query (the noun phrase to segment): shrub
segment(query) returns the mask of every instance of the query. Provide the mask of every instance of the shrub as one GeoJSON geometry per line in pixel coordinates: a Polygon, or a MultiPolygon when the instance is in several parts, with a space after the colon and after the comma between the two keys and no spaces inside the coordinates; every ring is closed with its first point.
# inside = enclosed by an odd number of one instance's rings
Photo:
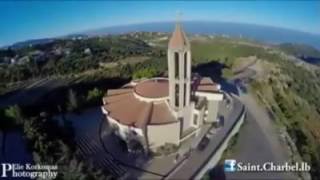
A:
{"type": "Polygon", "coordinates": [[[95,89],[89,90],[87,95],[86,100],[88,104],[94,104],[100,101],[101,101],[102,95],[103,97],[103,92],[97,88],[93,88],[95,89]]]}
{"type": "Polygon", "coordinates": [[[158,73],[155,68],[144,68],[146,69],[139,70],[133,73],[133,79],[148,78],[150,78],[156,76],[158,73]]]}
{"type": "Polygon", "coordinates": [[[222,71],[222,75],[225,79],[229,79],[234,75],[231,69],[229,68],[224,68],[222,71]]]}

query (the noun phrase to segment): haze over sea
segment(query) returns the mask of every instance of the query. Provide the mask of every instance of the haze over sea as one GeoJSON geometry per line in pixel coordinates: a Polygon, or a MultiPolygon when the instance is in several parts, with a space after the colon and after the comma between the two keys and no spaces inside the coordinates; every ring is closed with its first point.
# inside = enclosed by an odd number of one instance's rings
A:
{"type": "MultiPolygon", "coordinates": [[[[269,43],[298,43],[307,44],[315,47],[320,49],[320,35],[288,29],[269,26],[258,25],[241,23],[217,22],[203,21],[186,21],[182,23],[184,28],[187,33],[214,35],[212,34],[221,35],[226,35],[234,37],[242,37],[261,41],[269,43]]],[[[148,32],[172,32],[175,22],[158,22],[154,23],[148,23],[125,25],[102,28],[86,31],[81,34],[94,35],[117,34],[124,33],[145,31],[148,32]]]]}
{"type": "Polygon", "coordinates": [[[82,32],[103,27],[111,27],[112,32],[137,30],[152,31],[164,31],[168,32],[173,29],[172,24],[164,23],[149,23],[152,22],[164,22],[175,21],[178,14],[182,13],[180,20],[188,21],[184,25],[188,33],[200,33],[209,34],[213,33],[247,37],[269,42],[293,42],[310,44],[319,48],[320,37],[319,21],[320,13],[319,9],[320,1],[234,1],[230,0],[228,1],[167,1],[163,2],[157,1],[51,1],[32,1],[28,2],[22,1],[8,1],[0,2],[0,16],[1,20],[0,37],[0,46],[6,46],[18,42],[25,41],[31,39],[41,39],[57,37],[62,37],[67,34],[82,32]],[[271,28],[273,27],[287,28],[288,29],[271,28]],[[118,27],[127,24],[133,25],[118,27]],[[307,33],[296,32],[294,31],[301,31],[307,33]]]}

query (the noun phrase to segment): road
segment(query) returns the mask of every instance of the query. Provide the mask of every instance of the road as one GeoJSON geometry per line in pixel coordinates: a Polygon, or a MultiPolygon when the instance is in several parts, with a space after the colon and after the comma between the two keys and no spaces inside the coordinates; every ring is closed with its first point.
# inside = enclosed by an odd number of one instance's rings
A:
{"type": "MultiPolygon", "coordinates": [[[[251,94],[240,93],[241,94],[239,98],[242,103],[247,107],[247,117],[243,126],[240,130],[237,142],[233,150],[234,153],[229,157],[238,161],[251,163],[254,164],[261,164],[265,162],[269,162],[282,163],[289,162],[289,151],[285,142],[280,139],[280,135],[275,126],[274,122],[270,118],[266,110],[259,104],[256,101],[251,94]]],[[[253,172],[249,173],[225,173],[223,169],[223,164],[217,166],[212,172],[213,177],[220,179],[291,179],[298,179],[296,174],[290,173],[260,173],[262,172],[256,173],[253,172]]],[[[237,74],[235,78],[241,80],[256,77],[256,72],[252,69],[248,67],[237,74]]],[[[235,86],[232,82],[230,83],[224,83],[229,86],[222,86],[224,90],[237,96],[239,92],[234,92],[235,86]]]]}
{"type": "Polygon", "coordinates": [[[219,130],[217,132],[211,139],[209,143],[203,151],[197,150],[195,150],[181,167],[180,167],[173,173],[168,176],[167,179],[189,179],[195,176],[201,169],[206,161],[208,161],[216,151],[221,144],[227,136],[229,132],[237,121],[243,110],[243,106],[238,99],[233,99],[233,107],[231,111],[225,121],[223,127],[219,130]]]}
{"type": "MultiPolygon", "coordinates": [[[[247,110],[247,116],[246,121],[239,134],[239,138],[235,147],[234,148],[235,153],[231,157],[238,161],[261,164],[265,162],[270,162],[281,163],[290,162],[289,158],[290,154],[286,144],[283,140],[280,139],[280,135],[268,113],[261,105],[257,103],[255,99],[251,94],[241,93],[239,98],[242,103],[246,106],[247,110]]],[[[227,179],[297,179],[296,175],[292,173],[265,173],[258,172],[260,173],[228,173],[223,176],[227,179]]],[[[255,78],[256,72],[249,67],[248,67],[238,74],[236,78],[241,80],[249,78],[255,78]]],[[[252,67],[255,64],[251,64],[252,67]]]]}
{"type": "MultiPolygon", "coordinates": [[[[289,161],[289,155],[286,149],[286,146],[284,142],[280,140],[279,134],[276,130],[273,123],[264,109],[258,105],[251,95],[247,94],[242,96],[241,99],[242,103],[244,103],[247,108],[247,117],[245,122],[239,134],[237,143],[234,149],[234,154],[230,157],[240,162],[255,164],[261,164],[261,165],[265,162],[272,162],[281,164],[289,161]]],[[[271,173],[269,172],[253,172],[247,173],[239,172],[237,173],[226,173],[225,175],[226,179],[283,179],[298,179],[294,174],[286,172],[271,173]]]]}

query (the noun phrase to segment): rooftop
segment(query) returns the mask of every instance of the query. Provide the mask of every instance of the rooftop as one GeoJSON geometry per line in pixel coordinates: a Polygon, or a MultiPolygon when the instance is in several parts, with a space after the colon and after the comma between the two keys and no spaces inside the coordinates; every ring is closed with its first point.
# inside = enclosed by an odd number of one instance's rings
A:
{"type": "Polygon", "coordinates": [[[220,84],[218,84],[212,81],[211,78],[207,77],[202,77],[204,78],[199,77],[198,78],[194,80],[192,84],[193,84],[193,88],[197,91],[204,92],[213,92],[211,93],[219,92],[220,88],[220,84]]]}
{"type": "Polygon", "coordinates": [[[169,93],[169,86],[168,79],[162,78],[156,78],[147,80],[144,81],[139,83],[134,87],[135,93],[143,97],[150,98],[161,98],[168,97],[169,93]]]}
{"type": "Polygon", "coordinates": [[[142,128],[146,126],[147,124],[151,125],[155,125],[171,123],[177,121],[171,112],[168,105],[165,100],[159,101],[154,102],[154,101],[147,102],[139,99],[135,97],[134,93],[138,88],[138,92],[145,96],[154,97],[162,97],[168,94],[168,90],[164,91],[166,86],[168,89],[168,84],[167,80],[163,80],[157,81],[149,80],[140,83],[133,87],[124,87],[124,88],[108,90],[107,96],[103,99],[105,104],[103,107],[108,113],[109,116],[122,124],[135,127],[142,128]],[[157,91],[157,87],[163,90],[157,91]],[[159,94],[156,92],[162,92],[159,94]]]}

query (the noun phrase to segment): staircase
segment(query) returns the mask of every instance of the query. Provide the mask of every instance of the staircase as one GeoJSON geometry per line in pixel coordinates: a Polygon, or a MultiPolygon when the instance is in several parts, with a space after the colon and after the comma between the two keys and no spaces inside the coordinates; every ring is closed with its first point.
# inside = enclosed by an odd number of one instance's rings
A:
{"type": "Polygon", "coordinates": [[[114,176],[118,178],[122,176],[127,172],[110,153],[106,151],[100,141],[98,134],[90,136],[86,134],[76,138],[76,142],[80,150],[79,154],[83,159],[87,160],[92,161],[95,168],[100,169],[105,169],[109,171],[114,176]]]}

